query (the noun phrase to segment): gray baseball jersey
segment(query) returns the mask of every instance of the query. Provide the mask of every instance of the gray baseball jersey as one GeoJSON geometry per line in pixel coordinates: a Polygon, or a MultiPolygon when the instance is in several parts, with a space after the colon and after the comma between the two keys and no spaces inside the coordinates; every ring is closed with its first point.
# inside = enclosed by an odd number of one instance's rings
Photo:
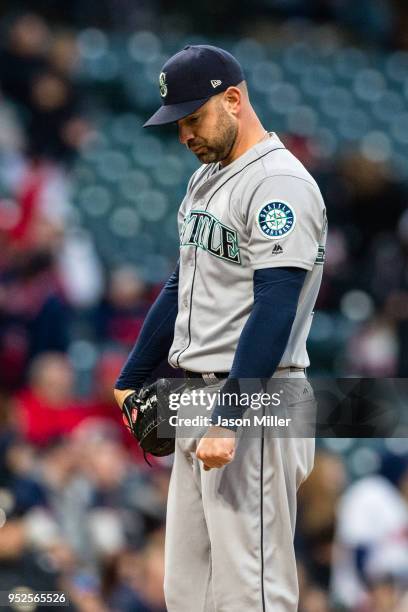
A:
{"type": "Polygon", "coordinates": [[[241,332],[253,306],[253,274],[256,269],[290,266],[307,270],[289,340],[279,367],[294,366],[306,368],[309,364],[306,343],[312,320],[314,306],[321,282],[326,236],[326,216],[324,203],[318,185],[301,163],[286,148],[275,134],[271,133],[269,137],[257,144],[224,169],[217,164],[202,165],[192,176],[179,211],[180,255],[179,306],[174,338],[169,354],[169,361],[172,366],[198,372],[230,371],[241,332]]]}

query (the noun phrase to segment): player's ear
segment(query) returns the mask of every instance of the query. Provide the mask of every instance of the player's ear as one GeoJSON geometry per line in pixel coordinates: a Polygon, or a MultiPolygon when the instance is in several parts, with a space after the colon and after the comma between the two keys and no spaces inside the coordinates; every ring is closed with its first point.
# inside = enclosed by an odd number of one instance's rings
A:
{"type": "Polygon", "coordinates": [[[230,86],[223,94],[223,100],[225,105],[228,110],[234,114],[237,114],[240,110],[242,94],[239,88],[234,86],[230,86]]]}

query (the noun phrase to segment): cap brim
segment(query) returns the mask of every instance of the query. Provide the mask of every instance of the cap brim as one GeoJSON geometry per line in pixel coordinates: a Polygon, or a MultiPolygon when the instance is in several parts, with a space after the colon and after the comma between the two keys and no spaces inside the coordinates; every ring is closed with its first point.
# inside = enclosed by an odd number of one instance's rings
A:
{"type": "Polygon", "coordinates": [[[150,118],[143,126],[144,127],[163,125],[175,122],[187,116],[195,111],[208,101],[211,96],[202,99],[179,103],[178,104],[166,105],[161,106],[150,118]]]}

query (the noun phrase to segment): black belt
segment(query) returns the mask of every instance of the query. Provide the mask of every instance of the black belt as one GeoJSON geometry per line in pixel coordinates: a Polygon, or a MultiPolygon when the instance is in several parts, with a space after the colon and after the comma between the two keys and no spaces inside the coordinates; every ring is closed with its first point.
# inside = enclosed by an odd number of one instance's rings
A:
{"type": "Polygon", "coordinates": [[[228,372],[219,372],[201,373],[185,370],[184,369],[184,374],[185,378],[202,378],[207,375],[219,379],[228,378],[228,377],[230,373],[228,372]]]}
{"type": "MultiPolygon", "coordinates": [[[[213,378],[214,379],[224,379],[229,377],[230,372],[208,372],[203,373],[195,372],[187,370],[184,370],[184,374],[185,378],[201,378],[205,380],[213,378]]],[[[303,368],[292,366],[288,366],[286,367],[278,367],[276,372],[289,370],[291,372],[305,372],[305,368],[303,368]]]]}

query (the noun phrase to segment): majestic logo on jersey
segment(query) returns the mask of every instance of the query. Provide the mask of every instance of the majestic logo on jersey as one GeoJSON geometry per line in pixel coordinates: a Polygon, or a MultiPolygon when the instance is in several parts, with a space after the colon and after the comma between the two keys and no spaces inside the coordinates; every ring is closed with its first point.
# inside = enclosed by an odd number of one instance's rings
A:
{"type": "Polygon", "coordinates": [[[275,244],[272,250],[272,255],[277,255],[283,253],[283,249],[282,249],[281,245],[277,244],[275,244]]]}
{"type": "Polygon", "coordinates": [[[181,246],[186,246],[190,245],[199,247],[214,256],[230,262],[241,264],[237,232],[222,223],[212,215],[206,211],[192,210],[185,219],[181,233],[180,242],[181,246]]]}
{"type": "Polygon", "coordinates": [[[270,239],[279,239],[289,234],[294,229],[296,222],[296,217],[295,212],[290,205],[282,201],[273,201],[262,206],[258,212],[257,217],[257,225],[263,235],[270,239]]]}
{"type": "Polygon", "coordinates": [[[165,98],[167,96],[168,90],[166,82],[166,73],[162,72],[161,72],[159,76],[159,85],[160,93],[161,97],[165,98]]]}

